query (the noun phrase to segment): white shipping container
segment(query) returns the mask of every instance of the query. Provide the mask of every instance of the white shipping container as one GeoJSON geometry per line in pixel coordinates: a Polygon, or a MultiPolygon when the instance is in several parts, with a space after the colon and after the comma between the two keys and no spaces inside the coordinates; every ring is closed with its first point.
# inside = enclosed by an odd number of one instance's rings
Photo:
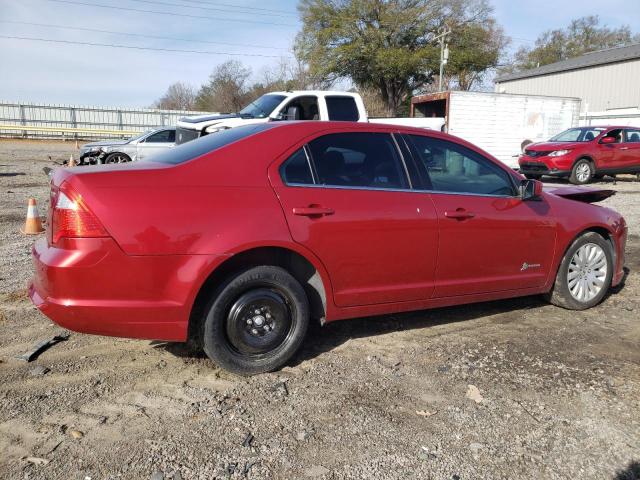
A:
{"type": "Polygon", "coordinates": [[[484,92],[452,91],[439,94],[425,95],[412,99],[412,110],[415,116],[444,114],[446,131],[478,146],[512,168],[517,168],[519,155],[524,141],[536,142],[545,141],[564,130],[579,125],[581,99],[575,98],[524,95],[484,92]],[[432,101],[432,108],[428,105],[432,101]]]}

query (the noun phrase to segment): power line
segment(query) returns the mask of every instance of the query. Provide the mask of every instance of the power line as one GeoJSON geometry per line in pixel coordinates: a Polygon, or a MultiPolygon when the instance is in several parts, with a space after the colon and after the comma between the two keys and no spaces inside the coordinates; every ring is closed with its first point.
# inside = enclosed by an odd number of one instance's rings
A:
{"type": "Polygon", "coordinates": [[[225,22],[230,22],[249,23],[269,25],[293,27],[297,27],[297,25],[253,20],[247,20],[215,17],[199,15],[161,11],[148,10],[117,6],[90,3],[68,0],[48,0],[48,1],[67,4],[78,5],[102,8],[118,10],[119,11],[129,11],[141,13],[147,13],[172,16],[176,16],[189,18],[224,21],[225,22]]]}
{"type": "Polygon", "coordinates": [[[240,11],[229,10],[229,9],[211,7],[186,5],[167,2],[162,1],[148,0],[129,0],[131,1],[156,5],[163,5],[171,7],[178,7],[205,10],[223,12],[227,13],[246,14],[266,16],[284,17],[288,16],[283,14],[275,13],[268,13],[240,11]]]}
{"type": "Polygon", "coordinates": [[[225,6],[233,8],[239,8],[252,11],[255,10],[259,10],[271,12],[285,13],[285,14],[294,16],[298,17],[298,14],[283,10],[271,9],[262,8],[250,6],[245,6],[234,4],[223,3],[206,1],[204,0],[179,0],[179,1],[191,3],[202,4],[225,6]]]}
{"type": "Polygon", "coordinates": [[[117,31],[102,30],[93,28],[87,28],[61,25],[27,22],[4,20],[0,20],[0,23],[23,25],[62,29],[102,33],[129,36],[154,39],[165,40],[199,43],[222,45],[238,47],[257,48],[277,50],[289,50],[285,47],[280,47],[266,46],[247,44],[240,44],[223,42],[219,42],[203,40],[198,40],[169,37],[142,34],[117,31]]]}
{"type": "Polygon", "coordinates": [[[0,38],[7,39],[42,42],[77,45],[127,49],[156,51],[160,52],[181,53],[191,53],[213,55],[225,55],[230,56],[274,58],[281,58],[284,56],[272,55],[267,55],[252,53],[238,53],[224,52],[206,51],[179,49],[175,49],[148,47],[143,47],[130,45],[98,43],[94,42],[85,42],[65,40],[50,39],[31,37],[0,35],[0,38]]]}

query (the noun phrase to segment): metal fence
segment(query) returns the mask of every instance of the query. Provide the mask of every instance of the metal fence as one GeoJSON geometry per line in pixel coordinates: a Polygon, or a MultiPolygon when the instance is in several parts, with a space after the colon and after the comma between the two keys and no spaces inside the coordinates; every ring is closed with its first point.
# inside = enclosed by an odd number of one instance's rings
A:
{"type": "Polygon", "coordinates": [[[150,109],[139,109],[108,107],[4,102],[0,102],[0,136],[7,137],[34,138],[82,139],[129,137],[134,134],[159,127],[175,125],[178,119],[184,116],[211,113],[204,112],[150,109]]]}

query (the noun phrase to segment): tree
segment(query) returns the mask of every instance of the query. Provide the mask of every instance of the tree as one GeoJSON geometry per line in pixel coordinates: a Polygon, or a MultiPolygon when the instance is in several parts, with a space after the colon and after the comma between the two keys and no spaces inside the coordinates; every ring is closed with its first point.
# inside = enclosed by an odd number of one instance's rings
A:
{"type": "MultiPolygon", "coordinates": [[[[320,77],[330,82],[340,78],[349,78],[360,88],[375,88],[385,103],[388,115],[394,115],[409,96],[432,82],[439,69],[439,47],[433,40],[434,34],[446,25],[453,30],[471,31],[471,26],[482,30],[488,21],[496,32],[490,8],[485,0],[301,0],[298,8],[302,16],[303,27],[296,40],[296,50],[308,65],[311,75],[320,77]]],[[[467,61],[461,61],[462,70],[450,72],[456,74],[460,73],[465,85],[471,86],[480,73],[495,64],[492,56],[484,68],[480,60],[472,65],[467,61]]]]}
{"type": "Polygon", "coordinates": [[[449,46],[450,54],[445,73],[448,78],[447,85],[452,80],[460,90],[471,90],[483,79],[488,70],[498,67],[503,52],[509,41],[503,30],[493,19],[489,18],[483,24],[471,23],[462,24],[453,29],[450,38],[449,46]]]}
{"type": "Polygon", "coordinates": [[[158,109],[179,110],[193,110],[194,108],[195,97],[196,97],[194,88],[192,86],[182,82],[177,82],[171,85],[170,85],[166,92],[159,100],[154,103],[153,107],[158,109]]]}
{"type": "Polygon", "coordinates": [[[599,16],[586,16],[572,21],[567,28],[546,31],[538,37],[533,48],[522,47],[516,52],[511,66],[507,71],[519,71],[534,68],[579,56],[590,52],[608,48],[624,46],[633,43],[640,42],[640,35],[633,36],[628,25],[613,29],[606,26],[600,26],[599,16]]]}
{"type": "Polygon", "coordinates": [[[195,103],[196,108],[200,110],[226,112],[237,112],[247,104],[249,87],[248,80],[251,74],[251,70],[238,61],[234,60],[230,60],[218,65],[210,75],[208,83],[202,86],[199,91],[196,98],[195,103]]]}

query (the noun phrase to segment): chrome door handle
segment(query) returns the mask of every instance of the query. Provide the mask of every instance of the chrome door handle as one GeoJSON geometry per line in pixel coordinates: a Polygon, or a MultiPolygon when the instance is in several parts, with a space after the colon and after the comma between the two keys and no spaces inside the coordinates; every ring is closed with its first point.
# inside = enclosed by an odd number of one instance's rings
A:
{"type": "Polygon", "coordinates": [[[618,149],[623,150],[627,150],[630,148],[628,147],[621,147],[618,149]]]}

